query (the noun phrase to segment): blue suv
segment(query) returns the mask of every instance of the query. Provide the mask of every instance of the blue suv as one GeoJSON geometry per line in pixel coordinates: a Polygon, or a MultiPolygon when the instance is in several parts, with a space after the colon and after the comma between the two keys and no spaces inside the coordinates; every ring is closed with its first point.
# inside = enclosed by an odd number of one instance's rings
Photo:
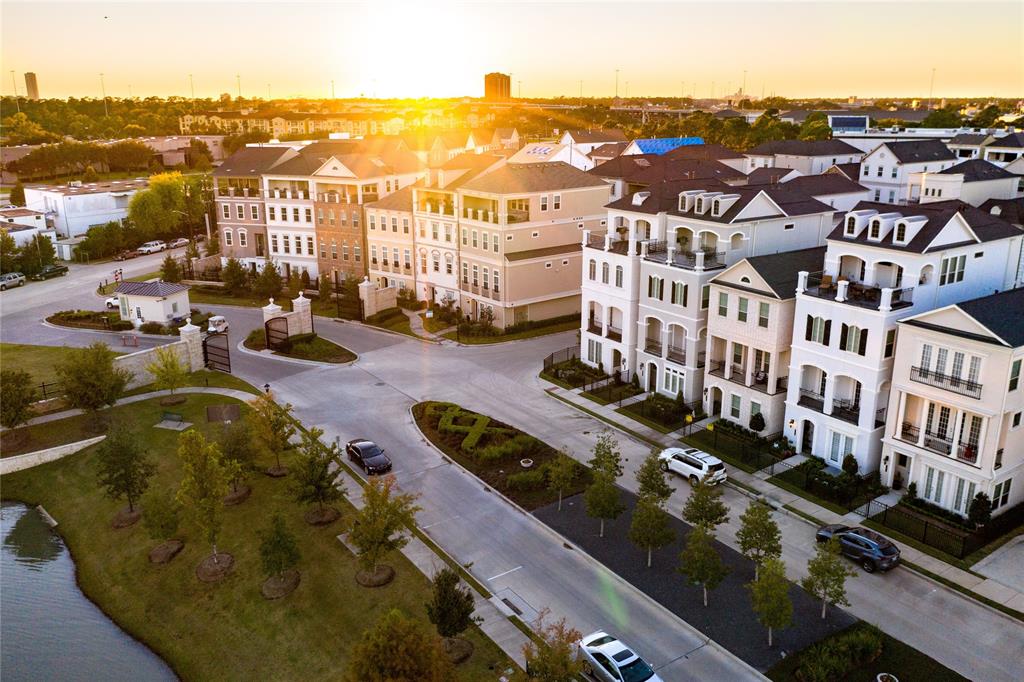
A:
{"type": "Polygon", "coordinates": [[[816,533],[816,540],[820,543],[829,541],[833,537],[837,538],[841,552],[858,562],[866,572],[870,573],[876,570],[886,571],[896,566],[899,562],[900,550],[890,540],[871,530],[859,527],[850,527],[838,524],[822,526],[816,533]]]}

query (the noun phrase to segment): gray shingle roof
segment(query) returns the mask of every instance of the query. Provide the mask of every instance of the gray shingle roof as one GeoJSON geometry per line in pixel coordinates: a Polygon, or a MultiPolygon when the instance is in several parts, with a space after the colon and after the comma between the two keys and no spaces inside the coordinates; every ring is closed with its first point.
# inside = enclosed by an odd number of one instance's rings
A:
{"type": "Polygon", "coordinates": [[[387,210],[412,212],[413,206],[413,191],[411,186],[408,186],[390,194],[377,201],[366,204],[367,209],[387,210]]]}
{"type": "Polygon", "coordinates": [[[956,157],[941,140],[914,140],[916,141],[886,142],[885,145],[900,163],[917,163],[935,161],[954,160],[956,157]]]}
{"type": "Polygon", "coordinates": [[[964,182],[971,182],[991,180],[1013,178],[1017,176],[996,165],[984,160],[978,159],[970,159],[938,172],[941,174],[964,174],[964,182]]]}
{"type": "Polygon", "coordinates": [[[508,164],[496,170],[474,179],[462,186],[466,190],[500,194],[537,192],[542,191],[609,186],[600,177],[596,177],[563,162],[546,162],[548,163],[508,164]]]}
{"type": "Polygon", "coordinates": [[[712,143],[708,144],[682,145],[662,155],[667,159],[671,160],[680,159],[694,159],[711,160],[734,159],[743,159],[745,154],[728,148],[720,144],[712,143]]]}
{"type": "Polygon", "coordinates": [[[780,140],[767,142],[750,149],[746,154],[751,155],[778,155],[776,154],[803,156],[834,156],[850,154],[862,154],[861,150],[839,139],[831,139],[827,140],[780,140]]]}
{"type": "Polygon", "coordinates": [[[992,147],[1019,148],[1024,147],[1024,133],[1013,133],[1000,137],[999,137],[989,143],[987,146],[992,147]]]}
{"type": "Polygon", "coordinates": [[[1024,324],[1020,324],[1024,318],[1024,288],[1018,288],[959,303],[956,307],[984,326],[1007,345],[1014,348],[1024,346],[1024,324]]]}
{"type": "Polygon", "coordinates": [[[1019,225],[1024,225],[1024,197],[1020,197],[1013,199],[990,199],[981,204],[979,209],[992,215],[996,215],[1002,219],[1012,224],[1019,225]],[[993,209],[998,209],[998,213],[993,213],[993,209]]]}
{"type": "Polygon", "coordinates": [[[823,265],[826,247],[814,247],[812,248],[746,258],[749,265],[754,268],[770,287],[777,297],[784,300],[794,297],[800,271],[816,272],[821,270],[823,265]]]}
{"type": "Polygon", "coordinates": [[[117,285],[115,293],[137,296],[164,297],[177,293],[188,290],[189,286],[185,285],[160,281],[154,282],[122,282],[117,285]]]}
{"type": "Polygon", "coordinates": [[[833,174],[810,175],[794,178],[785,183],[786,187],[803,191],[812,196],[817,196],[865,192],[867,188],[841,174],[835,173],[833,174]]]}
{"type": "Polygon", "coordinates": [[[297,154],[289,147],[269,147],[242,147],[226,159],[222,163],[212,174],[216,177],[247,176],[257,176],[270,171],[273,167],[289,156],[297,154]]]}
{"type": "Polygon", "coordinates": [[[622,130],[615,129],[592,129],[588,130],[569,130],[565,132],[568,132],[576,143],[618,142],[628,140],[622,130]]]}
{"type": "Polygon", "coordinates": [[[802,191],[788,188],[784,185],[776,186],[732,187],[718,180],[709,179],[704,180],[691,180],[669,181],[650,186],[644,190],[651,193],[650,197],[638,206],[633,205],[633,195],[631,194],[609,204],[608,208],[652,214],[666,212],[672,215],[712,222],[728,224],[755,198],[763,192],[788,216],[807,215],[835,210],[802,191]],[[684,191],[698,189],[740,195],[738,199],[720,216],[679,210],[678,194],[684,191]]]}

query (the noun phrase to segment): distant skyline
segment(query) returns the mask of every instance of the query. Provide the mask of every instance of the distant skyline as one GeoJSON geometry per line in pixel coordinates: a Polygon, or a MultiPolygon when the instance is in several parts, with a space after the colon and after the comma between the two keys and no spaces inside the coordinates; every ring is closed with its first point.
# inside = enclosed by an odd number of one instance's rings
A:
{"type": "Polygon", "coordinates": [[[485,72],[512,72],[512,95],[525,97],[580,96],[594,97],[614,95],[617,71],[619,96],[719,96],[737,91],[746,78],[746,90],[753,98],[774,94],[789,97],[928,97],[934,68],[934,97],[1024,97],[1024,2],[907,0],[881,3],[800,0],[636,3],[614,2],[339,3],[143,2],[24,2],[4,0],[0,7],[2,75],[0,92],[13,95],[12,69],[19,94],[25,95],[24,72],[36,72],[41,97],[100,97],[101,72],[108,97],[191,95],[189,73],[193,74],[197,98],[238,93],[236,74],[244,97],[273,97],[330,97],[332,79],[337,97],[482,97],[485,72]]]}

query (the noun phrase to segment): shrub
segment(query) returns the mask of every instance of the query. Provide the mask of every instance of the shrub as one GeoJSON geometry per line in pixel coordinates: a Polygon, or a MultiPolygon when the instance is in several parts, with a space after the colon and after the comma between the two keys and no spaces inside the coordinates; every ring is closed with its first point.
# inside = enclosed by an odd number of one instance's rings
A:
{"type": "Polygon", "coordinates": [[[849,672],[874,660],[880,655],[883,644],[883,636],[876,627],[866,624],[860,624],[808,648],[799,654],[800,664],[796,672],[796,677],[803,682],[829,682],[845,677],[849,672]]]}
{"type": "Polygon", "coordinates": [[[165,328],[163,324],[153,321],[142,323],[139,329],[141,332],[149,334],[165,334],[165,328]]]}
{"type": "Polygon", "coordinates": [[[535,452],[540,443],[534,438],[526,434],[518,434],[512,438],[503,442],[489,445],[474,452],[475,458],[482,462],[494,462],[507,459],[517,459],[529,456],[535,452]]]}
{"type": "Polygon", "coordinates": [[[374,325],[383,325],[396,319],[406,317],[399,307],[392,307],[366,317],[365,322],[374,325]]]}
{"type": "Polygon", "coordinates": [[[980,492],[971,500],[968,511],[968,518],[970,522],[976,525],[982,525],[986,523],[990,520],[992,507],[990,499],[985,492],[980,492]]]}
{"type": "Polygon", "coordinates": [[[124,320],[118,320],[110,323],[110,328],[114,331],[124,331],[133,329],[134,325],[130,321],[124,320]]]}
{"type": "Polygon", "coordinates": [[[507,477],[507,487],[511,490],[522,491],[537,490],[545,485],[545,475],[543,469],[537,468],[512,474],[507,477]]]}

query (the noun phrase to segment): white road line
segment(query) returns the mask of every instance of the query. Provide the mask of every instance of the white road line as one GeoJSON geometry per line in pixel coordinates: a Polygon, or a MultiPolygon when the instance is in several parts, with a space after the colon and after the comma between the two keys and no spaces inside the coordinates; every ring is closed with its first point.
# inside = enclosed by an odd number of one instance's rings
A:
{"type": "Polygon", "coordinates": [[[487,579],[488,583],[489,582],[509,574],[522,568],[522,565],[521,565],[487,579]]]}

